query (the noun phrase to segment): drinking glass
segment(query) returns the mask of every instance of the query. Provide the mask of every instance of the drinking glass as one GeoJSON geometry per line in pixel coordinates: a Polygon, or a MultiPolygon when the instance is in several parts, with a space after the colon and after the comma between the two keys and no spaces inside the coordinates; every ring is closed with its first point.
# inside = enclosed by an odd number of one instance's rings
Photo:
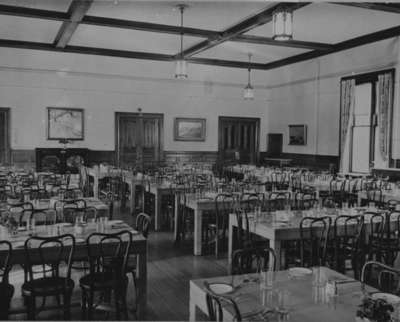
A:
{"type": "Polygon", "coordinates": [[[278,305],[277,309],[278,317],[279,321],[288,321],[289,319],[289,314],[291,302],[291,295],[289,291],[287,290],[279,290],[277,295],[278,297],[278,305]]]}
{"type": "Polygon", "coordinates": [[[269,269],[267,270],[262,270],[260,273],[260,289],[263,290],[263,289],[270,290],[274,287],[273,286],[275,278],[275,272],[269,269]]]}

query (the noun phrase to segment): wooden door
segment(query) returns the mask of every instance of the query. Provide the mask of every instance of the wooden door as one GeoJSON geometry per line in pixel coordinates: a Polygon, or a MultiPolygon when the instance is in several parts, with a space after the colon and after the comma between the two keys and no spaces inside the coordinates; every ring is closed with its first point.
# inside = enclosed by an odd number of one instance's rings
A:
{"type": "Polygon", "coordinates": [[[135,167],[138,159],[138,153],[142,154],[143,162],[144,166],[157,162],[162,160],[163,150],[162,134],[163,132],[163,114],[143,114],[140,117],[138,113],[117,113],[116,117],[117,131],[117,164],[122,167],[135,167]]]}
{"type": "Polygon", "coordinates": [[[219,158],[224,161],[235,161],[245,163],[254,163],[258,160],[259,138],[259,126],[260,120],[256,118],[223,117],[219,117],[219,158]]]}
{"type": "Polygon", "coordinates": [[[0,164],[9,164],[10,162],[10,139],[9,130],[10,132],[9,125],[9,108],[0,108],[0,164]]]}
{"type": "Polygon", "coordinates": [[[267,150],[268,156],[273,157],[277,157],[281,156],[282,151],[283,139],[283,134],[279,133],[278,134],[270,133],[268,135],[268,148],[267,150]]]}

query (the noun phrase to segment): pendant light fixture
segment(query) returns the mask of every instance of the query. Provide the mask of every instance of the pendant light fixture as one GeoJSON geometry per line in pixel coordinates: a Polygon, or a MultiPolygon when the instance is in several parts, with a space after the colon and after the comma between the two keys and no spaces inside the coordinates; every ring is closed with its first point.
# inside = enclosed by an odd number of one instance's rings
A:
{"type": "Polygon", "coordinates": [[[251,58],[252,54],[250,52],[248,55],[249,59],[248,74],[248,83],[244,89],[243,96],[245,100],[250,100],[254,99],[254,90],[251,84],[251,81],[250,76],[251,70],[250,66],[251,58]]]}
{"type": "MultiPolygon", "coordinates": [[[[178,60],[176,60],[175,77],[175,78],[180,79],[187,79],[188,75],[187,74],[187,63],[183,56],[183,31],[181,31],[180,38],[180,52],[178,60]]],[[[177,6],[180,11],[181,17],[181,28],[183,28],[183,13],[187,5],[181,4],[177,6]]]]}
{"type": "Polygon", "coordinates": [[[293,11],[284,6],[280,6],[277,10],[274,11],[273,16],[273,40],[284,41],[291,40],[293,37],[293,11]]]}

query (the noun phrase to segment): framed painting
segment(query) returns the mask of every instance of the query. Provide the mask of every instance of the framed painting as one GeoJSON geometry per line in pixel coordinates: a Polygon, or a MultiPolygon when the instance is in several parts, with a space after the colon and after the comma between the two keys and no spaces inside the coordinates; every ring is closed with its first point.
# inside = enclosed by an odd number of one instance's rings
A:
{"type": "Polygon", "coordinates": [[[47,140],[60,140],[64,139],[69,140],[84,140],[84,110],[76,108],[68,108],[48,107],[47,110],[48,114],[47,125],[47,140]]]}
{"type": "Polygon", "coordinates": [[[198,118],[175,118],[174,123],[174,141],[205,141],[206,131],[206,119],[198,118]]]}
{"type": "Polygon", "coordinates": [[[289,125],[289,145],[306,145],[307,139],[307,126],[305,125],[289,125]]]}

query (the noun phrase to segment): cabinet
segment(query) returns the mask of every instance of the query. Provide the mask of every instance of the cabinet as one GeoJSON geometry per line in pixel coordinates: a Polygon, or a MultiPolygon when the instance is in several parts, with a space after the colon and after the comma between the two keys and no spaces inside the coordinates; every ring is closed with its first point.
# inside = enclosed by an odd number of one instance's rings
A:
{"type": "Polygon", "coordinates": [[[62,174],[69,173],[79,173],[79,165],[82,163],[87,165],[89,160],[89,150],[85,148],[68,148],[64,149],[60,148],[36,148],[36,171],[40,172],[44,172],[48,171],[62,174]]]}

